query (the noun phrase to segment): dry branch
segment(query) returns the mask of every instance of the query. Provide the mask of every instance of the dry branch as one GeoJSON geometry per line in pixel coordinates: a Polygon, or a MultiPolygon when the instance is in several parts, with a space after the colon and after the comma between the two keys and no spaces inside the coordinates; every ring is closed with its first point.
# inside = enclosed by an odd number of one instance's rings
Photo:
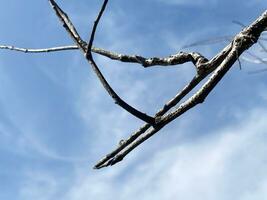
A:
{"type": "MultiPolygon", "coordinates": [[[[93,47],[92,46],[91,51],[98,54],[111,59],[127,63],[131,63],[140,64],[144,67],[163,66],[171,66],[185,63],[190,61],[194,63],[196,63],[198,58],[202,56],[196,52],[187,53],[185,52],[179,52],[176,54],[161,58],[162,57],[154,57],[148,58],[138,55],[131,55],[121,54],[103,49],[101,48],[93,47]]],[[[7,50],[11,50],[26,53],[48,53],[62,51],[77,50],[81,49],[76,45],[69,45],[56,47],[46,48],[35,49],[31,48],[27,48],[17,47],[9,45],[0,45],[0,49],[7,50]]],[[[83,47],[87,46],[87,43],[83,41],[83,47]]]]}
{"type": "Polygon", "coordinates": [[[61,51],[75,50],[80,49],[75,45],[62,46],[56,47],[46,48],[40,49],[36,49],[24,48],[18,47],[7,45],[0,45],[0,49],[3,49],[16,51],[26,53],[47,53],[61,51]]]}
{"type": "Polygon", "coordinates": [[[85,43],[81,38],[76,29],[65,12],[58,6],[54,0],[49,0],[56,14],[62,23],[64,28],[69,34],[81,51],[82,51],[90,65],[92,66],[93,70],[102,84],[105,89],[115,102],[117,104],[130,113],[140,119],[150,124],[154,124],[154,118],[149,116],[146,114],[141,112],[128,104],[119,97],[106,80],[96,64],[93,59],[88,58],[87,51],[87,47],[86,49],[85,43]]]}
{"type": "MultiPolygon", "coordinates": [[[[225,48],[211,59],[209,60],[199,53],[193,52],[192,53],[182,52],[163,58],[154,57],[150,58],[146,58],[138,55],[128,55],[120,54],[99,48],[93,47],[94,38],[98,25],[107,5],[108,0],[104,0],[93,27],[88,44],[81,38],[68,16],[57,4],[54,0],[49,0],[56,14],[62,23],[65,29],[73,40],[76,45],[63,46],[44,49],[31,49],[0,45],[0,49],[5,49],[28,53],[41,53],[80,49],[91,66],[105,89],[118,105],[133,115],[147,123],[142,126],[127,139],[120,143],[118,147],[99,161],[94,168],[98,169],[104,167],[116,164],[139,145],[155,134],[172,121],[197,105],[204,102],[206,98],[238,59],[242,53],[248,49],[254,44],[258,42],[264,52],[267,52],[266,47],[258,41],[260,36],[267,28],[267,10],[256,20],[249,26],[236,35],[225,48]],[[182,64],[188,62],[192,62],[196,69],[196,74],[188,84],[172,99],[168,102],[152,117],[136,109],[125,102],[118,96],[106,80],[93,58],[92,52],[93,52],[117,61],[140,64],[145,67],[150,67],[158,65],[166,66],[182,64]],[[194,89],[197,85],[209,75],[210,76],[200,89],[176,108],[175,106],[194,89]]],[[[220,39],[229,40],[229,37],[220,38],[220,39]]],[[[240,22],[233,22],[242,26],[240,22]]],[[[261,59],[254,55],[254,58],[261,59]]],[[[263,41],[265,38],[261,38],[263,41]]]]}
{"type": "MultiPolygon", "coordinates": [[[[115,164],[123,159],[126,155],[140,144],[156,133],[167,124],[181,115],[185,112],[198,104],[203,102],[208,95],[227,72],[243,52],[255,43],[256,43],[260,35],[267,28],[267,11],[265,11],[253,24],[236,35],[232,42],[227,46],[217,55],[209,61],[199,53],[186,53],[182,52],[176,57],[168,57],[172,59],[166,59],[168,64],[173,58],[179,64],[191,61],[195,66],[197,70],[197,74],[190,83],[157,113],[153,119],[153,123],[149,122],[143,126],[126,140],[116,149],[111,153],[104,157],[94,168],[99,168],[115,164]],[[179,106],[176,110],[164,116],[164,114],[172,108],[202,80],[215,69],[215,71],[205,84],[190,98],[179,106]]],[[[119,98],[113,90],[105,80],[98,67],[94,61],[91,53],[91,49],[98,24],[108,2],[108,0],[105,0],[94,24],[88,46],[85,49],[84,41],[82,41],[75,28],[67,16],[58,6],[53,0],[50,0],[54,10],[63,23],[63,25],[79,47],[83,52],[107,91],[115,100],[119,98]]],[[[146,67],[147,65],[146,60],[135,56],[131,61],[139,63],[146,67]]],[[[162,64],[160,59],[152,59],[152,64],[154,60],[162,64]]],[[[133,114],[129,109],[128,111],[133,114]]]]}
{"type": "MultiPolygon", "coordinates": [[[[215,71],[205,84],[190,98],[179,106],[176,110],[157,120],[159,126],[149,129],[148,125],[144,125],[139,131],[145,129],[138,137],[135,137],[136,133],[124,142],[127,144],[114,150],[112,153],[107,155],[96,164],[95,167],[97,169],[108,166],[113,165],[120,161],[129,153],[139,145],[145,141],[156,133],[169,123],[187,111],[200,103],[203,103],[205,99],[227,72],[233,65],[242,53],[249,48],[259,40],[260,34],[264,31],[267,26],[267,11],[265,11],[257,20],[234,37],[233,41],[219,54],[219,56],[215,56],[213,60],[218,60],[218,57],[224,58],[223,60],[215,71]],[[134,136],[135,139],[130,138],[134,136]],[[225,55],[227,56],[220,56],[225,55]]],[[[208,71],[214,69],[207,69],[208,71]]]]}

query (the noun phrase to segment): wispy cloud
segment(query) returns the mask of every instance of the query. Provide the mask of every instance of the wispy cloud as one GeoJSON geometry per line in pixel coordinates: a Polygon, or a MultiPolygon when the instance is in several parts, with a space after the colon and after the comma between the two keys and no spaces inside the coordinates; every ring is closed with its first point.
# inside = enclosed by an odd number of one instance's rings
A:
{"type": "MultiPolygon", "coordinates": [[[[267,199],[266,150],[267,110],[262,104],[267,100],[265,79],[257,79],[257,87],[262,81],[261,88],[254,88],[254,96],[246,95],[251,99],[246,106],[254,110],[244,111],[240,103],[245,101],[241,95],[236,98],[245,88],[249,88],[248,81],[242,82],[228,76],[224,89],[234,87],[228,83],[238,84],[239,93],[229,95],[228,91],[217,96],[214,91],[209,99],[216,98],[215,102],[220,104],[215,116],[207,119],[203,110],[196,108],[164,129],[161,133],[138,148],[121,163],[110,168],[94,172],[91,168],[97,159],[116,145],[119,140],[126,137],[142,123],[114,104],[112,100],[106,93],[80,53],[62,53],[63,57],[57,53],[52,56],[32,56],[24,57],[20,54],[1,54],[0,81],[0,110],[1,178],[0,185],[7,187],[0,192],[10,197],[2,199],[80,200],[89,199],[105,200],[114,199],[122,200],[143,199],[147,200],[192,199],[219,200],[234,199],[238,200],[267,199]],[[208,131],[202,131],[203,126],[202,122],[208,123],[208,131]],[[231,100],[222,102],[221,95],[231,100]]],[[[225,5],[225,9],[232,9],[228,1],[204,0],[188,1],[182,0],[150,1],[137,0],[133,2],[118,1],[111,4],[100,23],[96,38],[95,45],[121,53],[138,54],[146,56],[165,56],[179,51],[182,46],[222,32],[222,27],[210,19],[209,13],[202,9],[202,15],[190,15],[191,8],[197,10],[206,5],[216,6],[218,2],[225,5]],[[182,12],[176,15],[178,6],[184,6],[182,12]],[[162,5],[169,8],[171,12],[161,8],[162,5]],[[205,25],[198,27],[200,20],[205,25]]],[[[95,56],[97,62],[110,83],[123,99],[147,113],[152,114],[185,85],[195,71],[192,65],[185,66],[159,67],[144,69],[139,65],[116,62],[99,56],[95,56]]],[[[20,5],[12,8],[17,17],[28,13],[30,27],[26,29],[23,22],[18,27],[13,26],[15,21],[5,17],[5,30],[10,37],[16,37],[19,31],[21,40],[27,38],[22,45],[29,41],[41,41],[37,45],[53,45],[55,41],[67,43],[71,42],[49,7],[46,11],[39,5],[47,19],[40,24],[40,18],[32,16],[31,7],[22,9],[20,5]],[[31,29],[31,19],[39,27],[45,27],[45,31],[41,29],[31,29]],[[19,29],[23,26],[23,35],[19,29]],[[10,34],[11,29],[15,34],[10,34]]],[[[90,27],[100,5],[100,1],[94,0],[89,5],[87,1],[80,1],[76,4],[70,3],[63,6],[75,23],[84,38],[88,37],[90,27]]],[[[201,53],[208,57],[215,54],[210,47],[201,47],[201,53]]],[[[207,100],[204,112],[212,112],[214,102],[207,100]]],[[[221,10],[223,24],[229,24],[232,19],[224,14],[225,10],[221,10]]],[[[251,13],[258,14],[251,6],[251,13]]],[[[8,4],[3,2],[3,9],[8,4]]],[[[244,5],[240,4],[241,11],[244,5]]]]}
{"type": "MultiPolygon", "coordinates": [[[[112,196],[118,199],[144,199],[148,200],[157,199],[175,199],[180,198],[189,200],[199,198],[208,200],[217,199],[221,200],[230,199],[254,199],[257,197],[266,198],[267,176],[265,172],[267,165],[265,161],[267,149],[266,144],[267,141],[266,132],[267,127],[265,122],[267,117],[266,110],[260,110],[256,109],[245,115],[241,121],[235,125],[226,127],[208,136],[204,136],[201,140],[197,140],[179,145],[162,151],[158,151],[151,159],[143,160],[136,169],[129,169],[126,174],[122,175],[122,171],[118,173],[109,174],[104,172],[87,175],[80,175],[80,179],[76,180],[70,192],[66,195],[66,199],[79,200],[87,198],[107,199],[112,196]]],[[[116,171],[116,166],[114,168],[108,172],[116,171]]]]}

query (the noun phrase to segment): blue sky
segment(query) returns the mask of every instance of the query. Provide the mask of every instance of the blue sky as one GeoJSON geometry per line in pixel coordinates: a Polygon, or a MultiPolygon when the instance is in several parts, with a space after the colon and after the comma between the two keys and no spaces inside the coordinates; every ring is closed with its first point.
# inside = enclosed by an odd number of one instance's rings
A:
{"type": "MultiPolygon", "coordinates": [[[[115,147],[120,139],[125,138],[143,123],[114,104],[102,87],[79,51],[75,51],[33,55],[0,50],[0,199],[13,200],[83,200],[88,199],[107,200],[111,199],[126,200],[136,199],[145,200],[179,199],[190,200],[229,200],[261,200],[267,198],[267,122],[266,72],[250,75],[248,72],[267,67],[242,60],[242,71],[237,63],[210,95],[204,104],[191,110],[170,124],[159,133],[130,154],[124,161],[112,167],[97,171],[92,168],[96,161],[115,147]]],[[[205,39],[236,34],[242,28],[232,23],[233,19],[248,25],[266,9],[266,0],[240,1],[220,0],[139,0],[115,1],[111,0],[97,31],[95,46],[122,53],[149,56],[166,56],[180,51],[183,46],[205,39]]],[[[110,83],[114,88],[127,102],[152,115],[169,99],[188,82],[195,72],[191,64],[168,67],[156,67],[145,69],[138,65],[121,63],[99,56],[95,56],[97,62],[110,83]]],[[[56,18],[47,1],[26,0],[0,1],[0,21],[1,25],[0,44],[14,45],[22,47],[39,48],[73,44],[56,18]]],[[[101,3],[99,0],[57,1],[69,15],[84,39],[88,38],[90,30],[101,3]]],[[[184,51],[198,51],[210,58],[228,43],[223,42],[216,44],[192,47],[184,51]]],[[[266,56],[256,47],[251,51],[263,57],[266,56]]]]}

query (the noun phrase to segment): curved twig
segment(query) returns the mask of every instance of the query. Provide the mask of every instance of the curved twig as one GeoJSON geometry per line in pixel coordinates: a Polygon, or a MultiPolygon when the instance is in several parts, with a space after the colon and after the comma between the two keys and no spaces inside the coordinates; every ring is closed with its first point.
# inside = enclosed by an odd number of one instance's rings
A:
{"type": "MultiPolygon", "coordinates": [[[[52,6],[52,7],[63,24],[63,26],[70,35],[79,48],[84,54],[88,62],[89,62],[100,81],[105,89],[115,102],[117,104],[130,113],[140,119],[150,124],[154,124],[155,121],[154,118],[146,114],[141,112],[128,104],[119,97],[106,80],[105,78],[94,61],[94,60],[89,58],[87,54],[87,49],[85,44],[86,44],[81,38],[74,26],[67,15],[56,3],[54,0],[49,0],[52,6]]],[[[107,3],[105,2],[104,6],[107,3]]]]}

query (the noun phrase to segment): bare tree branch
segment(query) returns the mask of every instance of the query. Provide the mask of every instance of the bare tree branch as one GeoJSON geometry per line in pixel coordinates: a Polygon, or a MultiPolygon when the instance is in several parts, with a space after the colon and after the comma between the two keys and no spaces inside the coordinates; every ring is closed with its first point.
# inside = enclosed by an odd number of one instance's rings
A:
{"type": "MultiPolygon", "coordinates": [[[[88,62],[89,62],[93,69],[103,86],[111,97],[112,97],[116,104],[117,104],[130,113],[140,119],[150,124],[154,124],[155,121],[153,117],[149,116],[146,114],[141,112],[128,104],[119,97],[106,80],[105,78],[94,61],[94,60],[89,58],[87,54],[87,49],[84,44],[86,43],[81,39],[81,38],[66,13],[58,6],[54,0],[49,0],[52,6],[52,7],[63,24],[63,26],[70,35],[79,48],[84,54],[88,62]]],[[[103,5],[104,5],[104,7],[107,2],[105,1],[103,5]]]]}
{"type": "MultiPolygon", "coordinates": [[[[91,51],[100,55],[110,58],[110,59],[128,63],[133,63],[140,64],[145,67],[160,66],[169,66],[181,64],[188,62],[191,62],[196,63],[198,59],[203,56],[195,52],[188,53],[184,52],[180,52],[163,58],[158,57],[154,57],[148,58],[138,55],[129,55],[121,54],[105,50],[105,49],[95,47],[91,47],[91,51]]],[[[60,51],[75,50],[79,50],[79,47],[75,45],[59,46],[60,47],[43,48],[39,49],[25,48],[17,47],[9,45],[0,45],[0,49],[18,51],[18,52],[29,53],[47,53],[60,51]]],[[[87,46],[87,45],[83,40],[83,46],[87,46]]]]}
{"type": "Polygon", "coordinates": [[[0,45],[0,49],[11,50],[12,50],[25,53],[47,53],[61,51],[75,50],[79,49],[76,45],[72,45],[64,46],[55,47],[40,49],[35,49],[23,48],[7,45],[0,45]]]}
{"type": "Polygon", "coordinates": [[[86,58],[92,61],[93,63],[94,61],[94,60],[91,53],[91,50],[95,36],[96,30],[99,22],[104,12],[108,2],[108,0],[104,0],[104,1],[97,17],[94,23],[92,31],[90,37],[87,48],[86,53],[86,58]]]}
{"type": "MultiPolygon", "coordinates": [[[[128,55],[120,54],[99,48],[93,47],[94,40],[98,25],[107,5],[108,0],[104,0],[93,26],[88,44],[82,39],[66,13],[60,8],[54,0],[49,0],[50,3],[57,16],[70,36],[74,41],[76,45],[63,46],[44,49],[30,49],[1,45],[0,49],[12,50],[27,53],[41,53],[80,49],[91,66],[104,88],[117,104],[130,113],[140,119],[147,123],[142,126],[127,139],[122,141],[118,147],[99,161],[95,166],[96,169],[113,165],[121,161],[124,157],[138,146],[155,134],[168,124],[192,108],[205,101],[207,97],[234,64],[239,59],[241,54],[248,49],[255,43],[259,44],[263,52],[267,52],[266,46],[257,40],[265,40],[265,38],[260,36],[267,28],[267,10],[256,20],[250,26],[246,27],[241,23],[237,21],[232,22],[245,28],[234,37],[229,36],[225,36],[216,41],[208,40],[192,44],[186,47],[201,45],[211,42],[212,43],[223,40],[230,40],[231,42],[219,53],[209,60],[199,53],[195,52],[186,53],[182,52],[162,58],[156,57],[148,58],[137,55],[128,55]],[[117,61],[140,64],[144,67],[150,67],[158,65],[162,66],[166,66],[182,64],[188,62],[192,62],[196,69],[196,74],[189,83],[159,110],[153,117],[146,114],[129,105],[119,97],[109,84],[101,72],[93,57],[92,52],[93,52],[117,61]],[[206,81],[201,88],[176,108],[174,107],[183,99],[203,80],[210,76],[206,81]]],[[[253,54],[249,54],[262,63],[266,61],[253,54]]]]}
{"type": "Polygon", "coordinates": [[[101,159],[95,167],[97,169],[108,166],[113,165],[122,160],[125,156],[139,145],[145,141],[156,133],[166,125],[187,111],[200,103],[203,103],[205,99],[227,72],[233,65],[242,53],[256,43],[260,36],[267,26],[267,11],[265,11],[257,20],[238,34],[235,37],[231,43],[229,44],[227,49],[230,48],[230,51],[226,51],[227,55],[205,84],[190,98],[179,106],[176,110],[168,114],[157,121],[158,126],[148,129],[146,125],[141,128],[147,128],[148,131],[143,133],[132,142],[124,147],[120,149],[119,153],[114,153],[115,151],[101,159]],[[108,157],[112,157],[108,159],[108,157]]]}
{"type": "MultiPolygon", "coordinates": [[[[79,47],[79,48],[83,50],[86,54],[85,54],[87,59],[92,66],[95,72],[107,91],[110,95],[115,101],[117,103],[126,110],[135,116],[147,122],[152,125],[155,125],[155,119],[152,117],[145,115],[147,114],[142,113],[129,105],[120,99],[120,98],[113,90],[109,85],[102,74],[101,73],[93,59],[90,58],[90,54],[84,46],[85,42],[81,39],[75,28],[68,17],[66,13],[63,12],[55,2],[56,1],[50,0],[52,6],[63,23],[63,25],[70,34],[75,41],[79,47]]],[[[195,64],[198,74],[203,72],[201,72],[202,69],[198,65],[204,62],[208,60],[207,59],[198,53],[185,53],[181,52],[175,56],[170,57],[167,59],[165,59],[165,62],[169,62],[170,64],[174,59],[176,63],[180,64],[191,61],[195,64]]],[[[103,12],[107,2],[105,0],[104,3],[99,14],[93,29],[92,34],[93,38],[98,23],[101,16],[103,12]]],[[[157,62],[162,62],[162,61],[155,58],[147,61],[152,64],[149,65],[155,64],[153,63],[157,62]]],[[[90,38],[90,41],[92,41],[92,38],[90,38]]]]}
{"type": "MultiPolygon", "coordinates": [[[[156,121],[158,124],[160,121],[162,116],[166,113],[178,103],[191,91],[205,78],[223,61],[229,52],[230,50],[230,45],[228,45],[218,54],[212,59],[204,64],[199,63],[199,69],[201,65],[202,67],[207,69],[204,72],[199,75],[194,76],[193,78],[176,96],[163,106],[163,108],[158,111],[155,115],[156,121]]],[[[114,150],[101,159],[94,167],[95,169],[99,169],[110,165],[111,160],[121,151],[124,149],[128,149],[130,146],[128,145],[134,145],[137,139],[140,135],[144,134],[148,129],[152,127],[152,126],[148,124],[144,124],[140,129],[135,132],[127,139],[114,150]]],[[[158,131],[160,127],[155,127],[158,128],[154,130],[158,131]]],[[[153,129],[149,130],[152,131],[153,129]]]]}

